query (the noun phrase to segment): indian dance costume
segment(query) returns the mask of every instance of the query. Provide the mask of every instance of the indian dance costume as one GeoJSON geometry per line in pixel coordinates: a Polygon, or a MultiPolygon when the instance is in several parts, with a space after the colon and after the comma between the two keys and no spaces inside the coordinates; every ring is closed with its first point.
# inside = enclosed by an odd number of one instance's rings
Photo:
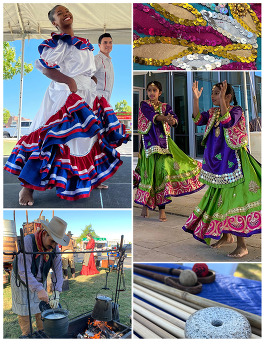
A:
{"type": "Polygon", "coordinates": [[[200,178],[200,181],[210,186],[201,201],[189,218],[183,228],[184,230],[193,234],[196,239],[209,244],[211,238],[218,240],[223,233],[230,233],[238,236],[247,237],[261,232],[261,166],[248,152],[246,148],[247,144],[247,134],[245,124],[245,118],[241,106],[230,106],[225,115],[220,116],[220,108],[215,107],[206,112],[199,113],[194,120],[196,125],[206,125],[205,131],[202,142],[205,147],[203,162],[200,178]]]}
{"type": "Polygon", "coordinates": [[[4,169],[13,174],[17,175],[23,186],[35,190],[44,190],[56,187],[57,194],[60,198],[68,200],[76,200],[82,198],[89,197],[91,191],[113,175],[122,163],[119,153],[114,149],[128,140],[124,125],[121,125],[111,107],[104,97],[96,97],[96,84],[91,78],[96,72],[93,53],[93,47],[88,40],[74,36],[52,33],[52,38],[44,41],[39,47],[40,59],[36,61],[36,68],[42,71],[46,68],[55,68],[67,76],[74,78],[78,89],[76,93],[71,93],[69,88],[66,84],[52,81],[47,90],[40,108],[30,128],[30,134],[21,138],[16,145],[6,164],[4,169]]]}
{"type": "Polygon", "coordinates": [[[138,131],[142,136],[141,147],[137,166],[134,173],[135,186],[138,186],[134,202],[144,205],[151,209],[170,203],[172,196],[176,197],[196,192],[204,186],[198,179],[201,167],[201,163],[189,157],[181,150],[178,147],[170,137],[170,127],[168,123],[156,121],[157,115],[173,115],[177,122],[178,120],[172,109],[168,104],[160,102],[156,110],[150,101],[143,101],[139,110],[138,125],[138,131]]]}
{"type": "MultiPolygon", "coordinates": [[[[80,273],[80,275],[92,275],[99,274],[99,272],[96,267],[95,262],[94,253],[89,253],[87,252],[84,257],[82,269],[80,273]]],[[[87,243],[86,248],[86,250],[93,250],[95,246],[95,242],[94,239],[92,239],[87,243]]]]}

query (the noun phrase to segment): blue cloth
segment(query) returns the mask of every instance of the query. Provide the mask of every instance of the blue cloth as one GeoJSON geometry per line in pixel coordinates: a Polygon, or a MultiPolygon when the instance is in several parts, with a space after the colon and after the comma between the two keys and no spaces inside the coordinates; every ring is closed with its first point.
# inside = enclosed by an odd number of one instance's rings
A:
{"type": "MultiPolygon", "coordinates": [[[[216,273],[216,278],[215,282],[208,284],[204,284],[201,292],[197,296],[205,298],[236,308],[258,315],[261,315],[261,282],[232,276],[223,275],[219,273],[216,273]]],[[[149,265],[174,268],[187,269],[191,269],[182,265],[169,263],[153,263],[149,265]]],[[[156,273],[163,274],[158,272],[156,273]]]]}

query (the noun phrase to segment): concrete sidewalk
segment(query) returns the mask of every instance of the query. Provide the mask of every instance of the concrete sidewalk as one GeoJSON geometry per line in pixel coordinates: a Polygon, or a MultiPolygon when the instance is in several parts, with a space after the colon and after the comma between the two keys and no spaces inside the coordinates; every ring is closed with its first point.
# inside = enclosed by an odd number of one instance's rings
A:
{"type": "Polygon", "coordinates": [[[149,211],[149,218],[143,218],[140,216],[141,212],[141,205],[134,204],[134,235],[133,256],[135,262],[261,262],[261,234],[254,235],[246,239],[249,254],[242,258],[230,258],[226,256],[236,248],[235,243],[214,249],[194,239],[192,235],[182,230],[182,227],[194,209],[199,203],[207,188],[207,186],[198,192],[185,196],[172,198],[172,203],[166,205],[167,221],[163,223],[158,220],[158,211],[149,211]]]}
{"type": "MultiPolygon", "coordinates": [[[[132,190],[131,183],[132,161],[132,143],[131,141],[118,148],[119,153],[120,152],[123,163],[115,174],[103,184],[110,186],[107,190],[101,189],[93,189],[89,198],[80,199],[73,202],[63,200],[56,196],[56,188],[42,192],[43,191],[34,191],[34,206],[21,206],[18,202],[18,195],[21,188],[20,182],[16,176],[4,171],[4,200],[3,202],[4,208],[52,208],[131,208],[131,196],[132,190]]],[[[4,165],[8,158],[6,155],[4,158],[4,165]]]]}

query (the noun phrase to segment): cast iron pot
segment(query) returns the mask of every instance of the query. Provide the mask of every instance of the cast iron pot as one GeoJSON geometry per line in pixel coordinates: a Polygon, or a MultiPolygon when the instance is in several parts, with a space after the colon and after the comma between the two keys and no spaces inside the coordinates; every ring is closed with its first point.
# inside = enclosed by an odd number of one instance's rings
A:
{"type": "Polygon", "coordinates": [[[49,309],[45,310],[41,313],[44,329],[45,334],[51,338],[61,338],[68,333],[69,321],[68,317],[69,313],[68,310],[60,308],[55,308],[57,309],[49,309]],[[61,317],[57,319],[51,319],[47,318],[47,316],[53,314],[60,315],[61,317]]]}
{"type": "Polygon", "coordinates": [[[97,294],[96,298],[96,302],[93,309],[91,316],[96,320],[105,321],[111,321],[113,317],[112,314],[112,298],[104,295],[101,295],[97,294]]]}

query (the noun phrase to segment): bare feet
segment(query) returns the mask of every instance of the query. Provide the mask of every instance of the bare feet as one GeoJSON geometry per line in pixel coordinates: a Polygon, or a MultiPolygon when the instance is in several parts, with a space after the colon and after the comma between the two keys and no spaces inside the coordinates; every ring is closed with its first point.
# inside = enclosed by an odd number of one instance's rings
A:
{"type": "Polygon", "coordinates": [[[219,240],[215,243],[210,246],[213,248],[217,248],[221,247],[221,246],[226,244],[230,244],[234,242],[234,239],[232,235],[227,233],[224,233],[220,240],[219,240]]]}
{"type": "Polygon", "coordinates": [[[166,216],[165,209],[160,209],[159,212],[159,221],[164,222],[168,221],[167,220],[166,216]]]}
{"type": "Polygon", "coordinates": [[[228,254],[228,257],[236,258],[240,258],[248,254],[248,249],[245,247],[237,247],[232,253],[228,254]]]}
{"type": "Polygon", "coordinates": [[[229,257],[238,258],[240,258],[248,254],[248,250],[247,249],[244,237],[237,236],[237,247],[232,253],[228,254],[229,257]]]}
{"type": "Polygon", "coordinates": [[[19,193],[19,204],[25,206],[33,206],[34,202],[33,195],[33,189],[25,188],[27,187],[22,187],[21,191],[19,193]]]}
{"type": "Polygon", "coordinates": [[[108,185],[100,184],[100,185],[95,188],[99,189],[108,189],[108,185]]]}
{"type": "Polygon", "coordinates": [[[142,208],[141,217],[148,218],[149,216],[149,214],[147,206],[143,206],[142,208]]]}

